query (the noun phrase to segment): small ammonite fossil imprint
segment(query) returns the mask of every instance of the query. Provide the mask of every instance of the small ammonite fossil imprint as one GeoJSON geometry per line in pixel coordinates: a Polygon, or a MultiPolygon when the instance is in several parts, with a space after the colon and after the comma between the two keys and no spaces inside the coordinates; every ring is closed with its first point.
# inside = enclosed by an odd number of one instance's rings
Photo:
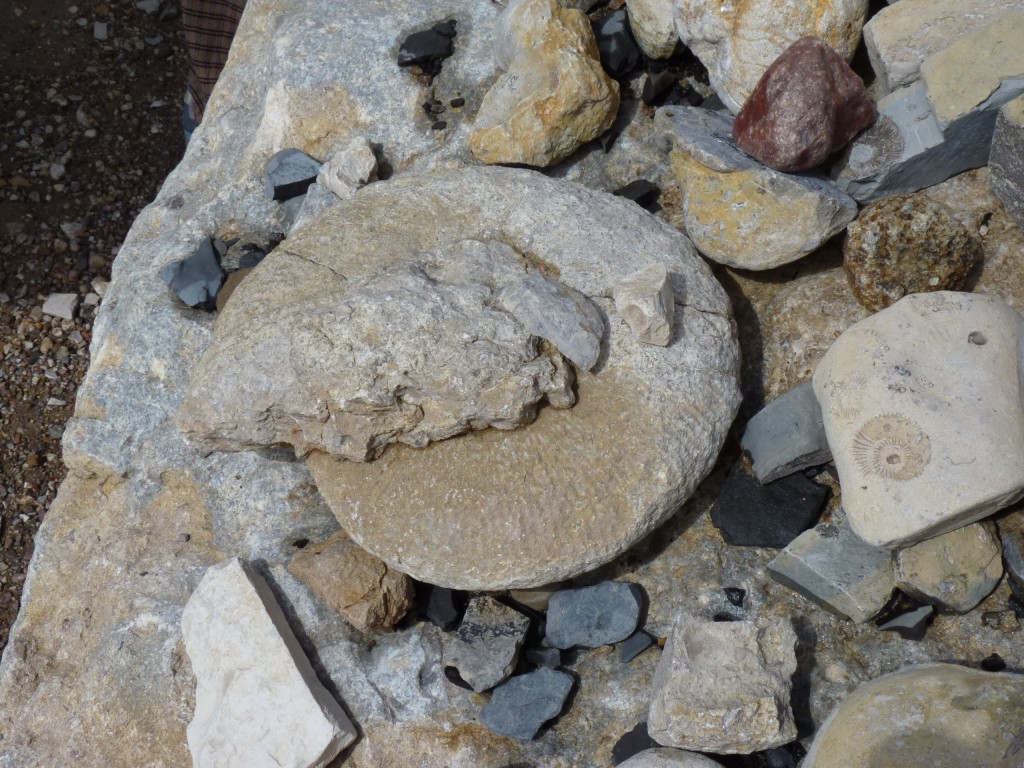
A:
{"type": "Polygon", "coordinates": [[[916,422],[897,414],[883,414],[867,421],[858,431],[853,440],[853,457],[860,469],[867,474],[874,474],[887,479],[905,481],[920,475],[928,464],[931,457],[930,439],[916,422]]]}

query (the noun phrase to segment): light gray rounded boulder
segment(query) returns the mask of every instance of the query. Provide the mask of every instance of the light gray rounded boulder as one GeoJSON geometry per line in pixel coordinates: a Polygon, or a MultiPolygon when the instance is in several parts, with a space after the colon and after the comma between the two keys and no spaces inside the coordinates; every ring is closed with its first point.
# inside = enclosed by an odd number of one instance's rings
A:
{"type": "Polygon", "coordinates": [[[611,559],[660,524],[681,505],[713,465],[739,403],[737,342],[728,298],[685,236],[626,200],[520,169],[473,168],[415,175],[369,185],[297,231],[251,273],[232,298],[194,375],[178,421],[203,450],[235,450],[288,442],[307,458],[321,493],[353,539],[389,564],[424,581],[455,588],[485,590],[543,585],[579,574],[611,559]],[[616,311],[612,296],[620,281],[651,265],[667,270],[676,306],[669,347],[642,343],[616,311]],[[403,305],[390,327],[380,304],[403,305]]]}

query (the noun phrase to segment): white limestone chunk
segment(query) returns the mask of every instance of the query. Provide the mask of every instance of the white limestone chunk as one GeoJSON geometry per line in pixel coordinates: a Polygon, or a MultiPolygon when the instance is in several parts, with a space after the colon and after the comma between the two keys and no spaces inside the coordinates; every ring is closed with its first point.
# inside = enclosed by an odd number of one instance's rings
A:
{"type": "Polygon", "coordinates": [[[674,314],[674,300],[672,288],[667,272],[663,267],[653,265],[622,279],[615,292],[615,301],[616,309],[639,339],[643,342],[660,346],[667,346],[671,339],[672,325],[674,314]]]}

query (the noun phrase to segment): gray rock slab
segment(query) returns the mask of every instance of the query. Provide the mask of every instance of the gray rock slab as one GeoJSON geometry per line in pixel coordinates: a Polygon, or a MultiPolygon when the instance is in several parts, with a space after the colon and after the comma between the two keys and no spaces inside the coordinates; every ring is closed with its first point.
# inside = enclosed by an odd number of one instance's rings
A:
{"type": "Polygon", "coordinates": [[[483,596],[470,600],[462,621],[445,647],[445,660],[459,671],[460,676],[477,692],[488,690],[505,680],[513,671],[530,622],[529,617],[489,597],[483,596]]]}
{"type": "Polygon", "coordinates": [[[315,182],[321,167],[320,162],[295,148],[287,148],[279,151],[267,159],[264,169],[266,194],[271,200],[284,201],[305,194],[308,187],[315,182]]]}
{"type": "Polygon", "coordinates": [[[480,714],[480,722],[495,733],[522,741],[528,741],[534,738],[543,724],[559,715],[573,684],[573,678],[568,673],[544,668],[511,678],[494,691],[490,701],[480,714]]]}
{"type": "Polygon", "coordinates": [[[76,293],[55,293],[49,295],[43,304],[42,309],[43,314],[67,320],[73,320],[81,297],[76,293]]]}
{"type": "Polygon", "coordinates": [[[858,622],[867,622],[882,609],[891,596],[895,581],[892,552],[863,543],[847,526],[824,523],[802,534],[792,542],[767,565],[772,578],[836,614],[858,622]]]}
{"type": "Polygon", "coordinates": [[[648,722],[649,734],[661,745],[726,754],[746,754],[787,744],[797,736],[790,703],[792,676],[796,669],[796,635],[787,620],[716,622],[682,614],[674,624],[655,673],[648,722]]]}
{"type": "Polygon", "coordinates": [[[896,570],[897,586],[911,596],[958,613],[966,613],[976,606],[993,591],[1003,575],[1002,554],[999,539],[992,523],[984,522],[972,524],[924,541],[898,552],[896,556],[896,570]]]}
{"type": "Polygon", "coordinates": [[[865,683],[849,694],[820,727],[802,765],[806,768],[844,768],[851,765],[889,764],[910,766],[925,765],[936,768],[961,768],[966,763],[981,766],[997,766],[1024,728],[1024,675],[985,672],[951,664],[934,663],[908,667],[865,683]]]}
{"type": "Polygon", "coordinates": [[[707,258],[741,269],[765,270],[786,264],[810,253],[856,218],[856,202],[827,179],[815,174],[786,174],[770,168],[744,153],[732,140],[732,120],[728,116],[702,108],[670,106],[658,110],[654,125],[673,140],[671,163],[681,195],[684,229],[707,258]]]}
{"type": "Polygon", "coordinates": [[[224,282],[225,274],[211,239],[204,238],[194,253],[188,258],[171,262],[160,269],[160,277],[188,307],[210,307],[224,282]]]}
{"type": "Polygon", "coordinates": [[[993,135],[989,160],[992,187],[1010,215],[1020,228],[1024,230],[1024,95],[1008,103],[1001,108],[997,117],[993,135]]]}
{"type": "Polygon", "coordinates": [[[621,641],[629,637],[637,628],[643,603],[642,593],[635,585],[623,582],[606,582],[594,586],[556,592],[549,601],[546,629],[547,642],[553,647],[565,649],[577,646],[592,648],[621,641]]]}
{"type": "Polygon", "coordinates": [[[284,768],[323,768],[356,738],[356,732],[342,708],[320,682],[266,582],[244,562],[235,558],[209,568],[182,613],[182,634],[196,680],[196,706],[187,733],[195,768],[222,768],[275,765],[284,768]]]}
{"type": "Polygon", "coordinates": [[[780,396],[759,412],[748,423],[742,438],[743,448],[750,453],[754,472],[760,482],[766,483],[803,469],[825,463],[831,458],[820,407],[810,382],[806,382],[780,396]]]}

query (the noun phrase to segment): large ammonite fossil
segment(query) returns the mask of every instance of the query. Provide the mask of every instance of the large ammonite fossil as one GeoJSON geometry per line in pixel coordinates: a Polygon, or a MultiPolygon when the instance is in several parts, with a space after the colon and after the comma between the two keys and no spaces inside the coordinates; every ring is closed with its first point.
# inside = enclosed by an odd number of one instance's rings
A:
{"type": "Polygon", "coordinates": [[[858,431],[853,440],[853,458],[864,474],[873,474],[891,480],[909,480],[921,474],[931,459],[930,440],[917,423],[898,414],[883,414],[867,421],[858,431]]]}

